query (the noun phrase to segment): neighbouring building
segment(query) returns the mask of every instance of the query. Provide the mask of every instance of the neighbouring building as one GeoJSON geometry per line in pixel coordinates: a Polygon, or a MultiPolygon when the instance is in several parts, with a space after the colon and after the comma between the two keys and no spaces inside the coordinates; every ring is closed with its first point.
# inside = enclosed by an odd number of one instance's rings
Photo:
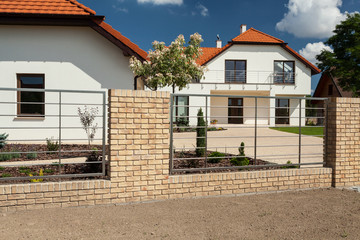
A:
{"type": "MultiPolygon", "coordinates": [[[[35,128],[26,130],[26,139],[40,139],[51,138],[58,139],[59,135],[58,127],[59,123],[59,94],[50,92],[43,93],[37,92],[5,91],[4,88],[26,88],[76,90],[89,90],[106,91],[106,89],[138,89],[135,76],[129,68],[129,58],[134,55],[140,60],[144,60],[148,54],[104,21],[105,17],[98,15],[94,11],[74,0],[18,0],[14,1],[0,1],[0,78],[0,96],[0,133],[6,132],[10,134],[9,139],[23,139],[25,130],[21,127],[35,128]]],[[[61,97],[63,121],[62,139],[87,138],[82,129],[72,129],[72,127],[81,127],[77,112],[77,107],[72,107],[70,103],[80,103],[84,105],[96,102],[101,104],[103,97],[98,94],[63,93],[61,97]]],[[[100,119],[99,126],[103,125],[100,119]]]]}
{"type": "Polygon", "coordinates": [[[330,72],[327,71],[322,73],[322,75],[314,92],[313,97],[353,97],[353,95],[351,91],[346,91],[341,88],[339,84],[339,79],[333,76],[330,72]]]}
{"type": "MultiPolygon", "coordinates": [[[[224,95],[224,97],[208,97],[208,121],[216,120],[221,124],[246,124],[250,125],[255,123],[255,115],[254,110],[255,102],[254,98],[248,98],[244,96],[258,96],[279,97],[283,98],[261,98],[257,99],[258,113],[258,124],[274,126],[282,124],[299,125],[299,111],[300,101],[290,97],[304,97],[311,94],[311,76],[320,73],[320,70],[291,48],[284,41],[252,28],[247,30],[245,25],[241,25],[240,34],[223,47],[221,40],[217,40],[216,47],[210,48],[206,47],[202,48],[203,54],[197,62],[208,69],[202,78],[189,84],[187,88],[175,92],[183,94],[201,94],[224,95]],[[236,95],[245,97],[230,97],[226,95],[236,95]]],[[[179,96],[175,100],[176,108],[175,112],[176,116],[196,116],[199,108],[194,106],[205,106],[205,97],[179,96]]],[[[305,102],[303,99],[301,105],[302,124],[305,124],[305,102]]],[[[193,117],[189,119],[191,125],[196,124],[196,118],[193,117]]],[[[171,89],[165,88],[163,90],[171,91],[171,89]]]]}

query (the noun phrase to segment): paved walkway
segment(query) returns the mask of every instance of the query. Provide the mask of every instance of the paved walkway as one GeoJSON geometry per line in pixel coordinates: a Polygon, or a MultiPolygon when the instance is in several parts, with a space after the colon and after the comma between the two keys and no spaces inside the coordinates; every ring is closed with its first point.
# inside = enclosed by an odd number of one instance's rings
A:
{"type": "MultiPolygon", "coordinates": [[[[283,164],[290,160],[293,163],[298,163],[299,155],[299,134],[288,133],[270,129],[268,127],[260,126],[257,130],[257,159],[260,159],[276,163],[283,164]]],[[[228,129],[223,131],[218,131],[208,132],[208,150],[237,154],[238,154],[238,148],[243,141],[245,144],[245,152],[247,156],[254,157],[254,149],[255,141],[254,137],[255,133],[255,128],[252,126],[226,125],[217,125],[228,129]]],[[[302,135],[301,140],[302,144],[301,151],[302,156],[300,161],[303,163],[323,162],[323,139],[319,137],[315,137],[302,135]]],[[[183,149],[185,151],[196,146],[196,132],[191,132],[189,133],[174,133],[174,146],[179,150],[183,149]],[[187,138],[185,139],[178,139],[180,138],[187,138]]]]}

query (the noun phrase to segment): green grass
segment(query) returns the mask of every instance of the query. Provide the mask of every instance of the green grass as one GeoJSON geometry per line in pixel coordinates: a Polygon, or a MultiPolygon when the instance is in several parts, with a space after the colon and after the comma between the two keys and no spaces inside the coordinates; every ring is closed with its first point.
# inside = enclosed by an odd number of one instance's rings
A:
{"type": "MultiPolygon", "coordinates": [[[[323,135],[323,127],[302,127],[301,130],[302,135],[323,135]]],[[[299,127],[270,127],[270,129],[286,132],[290,133],[299,134],[299,127]]],[[[320,136],[319,136],[320,138],[322,137],[320,136]]]]}

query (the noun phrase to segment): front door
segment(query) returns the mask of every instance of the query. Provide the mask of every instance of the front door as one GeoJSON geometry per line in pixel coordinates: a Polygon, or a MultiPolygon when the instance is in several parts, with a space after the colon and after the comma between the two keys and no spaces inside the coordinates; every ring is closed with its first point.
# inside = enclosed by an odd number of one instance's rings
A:
{"type": "Polygon", "coordinates": [[[228,123],[231,124],[243,124],[243,98],[228,98],[228,123]]]}

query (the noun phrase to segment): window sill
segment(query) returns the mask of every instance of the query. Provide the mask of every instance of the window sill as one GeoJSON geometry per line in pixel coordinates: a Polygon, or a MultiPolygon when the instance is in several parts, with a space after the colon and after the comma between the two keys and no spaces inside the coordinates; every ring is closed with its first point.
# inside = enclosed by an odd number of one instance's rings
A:
{"type": "Polygon", "coordinates": [[[17,121],[44,121],[45,119],[45,117],[25,117],[20,116],[16,117],[12,120],[17,121]]]}

